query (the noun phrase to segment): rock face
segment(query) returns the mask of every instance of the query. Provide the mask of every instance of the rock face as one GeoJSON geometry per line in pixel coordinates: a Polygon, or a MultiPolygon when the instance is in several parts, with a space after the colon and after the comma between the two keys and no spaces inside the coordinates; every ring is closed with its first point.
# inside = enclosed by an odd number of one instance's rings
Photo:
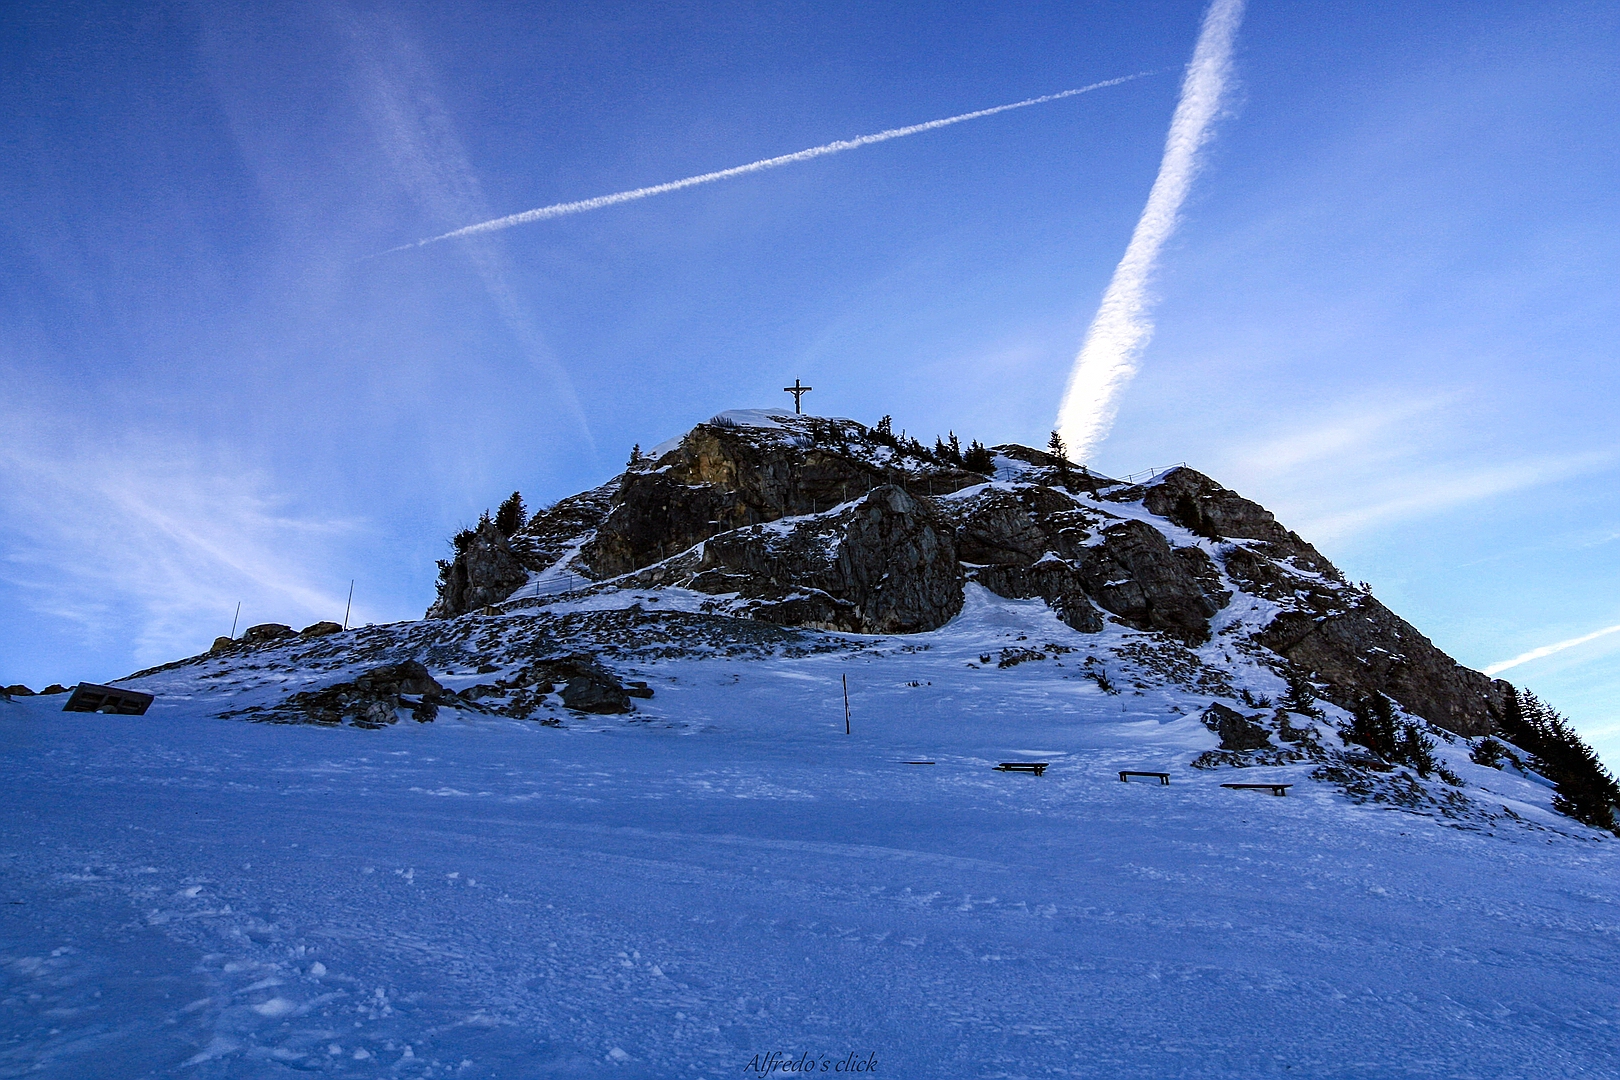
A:
{"type": "Polygon", "coordinates": [[[505,599],[528,579],[528,571],[514,553],[510,544],[490,520],[486,519],[479,524],[452,562],[443,568],[438,599],[428,612],[428,617],[451,617],[480,609],[505,599]]]}
{"type": "Polygon", "coordinates": [[[1470,736],[1487,734],[1495,730],[1511,686],[1458,664],[1423,635],[1370,596],[1363,596],[1352,606],[1319,614],[1309,611],[1283,611],[1255,639],[1327,684],[1324,697],[1349,709],[1357,699],[1371,693],[1385,693],[1410,712],[1457,733],[1470,736]]]}
{"type": "Polygon", "coordinates": [[[914,492],[919,485],[932,494],[945,494],[983,481],[983,477],[949,466],[931,468],[914,476],[902,465],[888,465],[865,444],[866,430],[847,422],[823,421],[804,426],[804,434],[712,424],[700,425],[646,471],[627,472],[612,507],[583,553],[584,560],[598,578],[624,574],[677,554],[710,537],[736,529],[789,517],[823,512],[898,479],[914,492]]]}
{"type": "Polygon", "coordinates": [[[747,609],[755,618],[786,625],[806,625],[861,633],[906,633],[938,628],[955,615],[962,606],[962,571],[957,558],[951,524],[926,500],[914,498],[898,487],[884,486],[871,490],[855,504],[788,530],[766,524],[737,530],[713,538],[696,551],[636,577],[649,585],[677,585],[714,594],[732,594],[758,602],[747,609]]]}
{"type": "Polygon", "coordinates": [[[1080,578],[1099,604],[1133,627],[1164,631],[1189,644],[1198,644],[1209,639],[1208,620],[1230,599],[1227,593],[1207,593],[1202,582],[1218,578],[1206,554],[1198,548],[1172,549],[1162,532],[1138,520],[1125,520],[1102,531],[1103,544],[1092,548],[1080,568],[1080,578]]]}
{"type": "MultiPolygon", "coordinates": [[[[967,472],[951,454],[848,421],[778,414],[752,414],[741,424],[723,417],[696,427],[656,461],[639,460],[617,479],[539,513],[509,541],[487,523],[467,538],[445,569],[431,616],[450,617],[506,601],[532,571],[565,572],[592,589],[682,587],[711,595],[726,613],[772,623],[859,633],[911,633],[936,629],[960,612],[968,583],[1013,600],[1042,599],[1069,627],[1086,634],[1118,627],[1203,653],[1202,665],[1232,647],[1273,657],[1267,664],[1315,680],[1326,699],[1346,707],[1367,693],[1385,693],[1410,712],[1461,734],[1492,730],[1505,686],[1461,667],[1400,618],[1354,586],[1321,554],[1262,507],[1193,470],[1179,466],[1140,484],[1121,483],[1039,450],[1009,444],[995,447],[995,478],[967,472]]],[[[572,694],[579,707],[618,706],[619,696],[583,686],[572,694]]]]}

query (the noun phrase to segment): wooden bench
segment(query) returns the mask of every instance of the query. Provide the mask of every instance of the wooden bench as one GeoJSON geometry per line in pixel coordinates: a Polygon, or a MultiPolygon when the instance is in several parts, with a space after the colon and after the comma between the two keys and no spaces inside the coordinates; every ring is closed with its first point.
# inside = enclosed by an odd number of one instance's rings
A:
{"type": "Polygon", "coordinates": [[[904,764],[911,765],[935,765],[936,762],[929,760],[908,760],[903,762],[904,764]]]}
{"type": "Polygon", "coordinates": [[[1171,776],[1167,773],[1161,772],[1123,770],[1118,773],[1122,782],[1129,782],[1129,776],[1158,778],[1161,785],[1169,785],[1171,776]]]}
{"type": "Polygon", "coordinates": [[[1258,782],[1254,783],[1224,783],[1220,785],[1224,788],[1242,790],[1250,789],[1259,790],[1270,790],[1274,796],[1286,796],[1287,789],[1293,785],[1289,783],[1269,783],[1258,782]]]}
{"type": "Polygon", "coordinates": [[[1041,776],[1050,764],[1046,762],[1003,762],[994,767],[997,771],[1020,772],[1032,773],[1037,776],[1041,776]]]}

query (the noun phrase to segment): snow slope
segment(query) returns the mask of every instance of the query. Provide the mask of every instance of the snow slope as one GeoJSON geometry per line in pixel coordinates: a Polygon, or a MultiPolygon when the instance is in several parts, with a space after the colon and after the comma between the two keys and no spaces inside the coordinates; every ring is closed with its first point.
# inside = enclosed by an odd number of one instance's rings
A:
{"type": "MultiPolygon", "coordinates": [[[[1438,750],[1466,783],[1466,808],[1450,815],[1354,801],[1298,764],[1242,772],[1297,783],[1287,798],[1218,787],[1237,772],[1188,767],[1215,744],[1187,687],[1120,664],[1136,632],[1074,633],[1038,601],[1005,601],[972,586],[963,615],[935,633],[879,638],[774,629],[750,648],[625,648],[611,664],[657,691],[625,718],[558,713],[562,726],[442,709],[436,722],[370,730],[242,723],[215,714],[337,676],[272,649],[172,668],[137,681],[160,697],[144,718],[60,713],[61,697],[0,701],[0,744],[7,795],[0,809],[0,1076],[756,1077],[771,1054],[828,1065],[876,1062],[872,1075],[909,1077],[1610,1076],[1620,1055],[1620,913],[1616,843],[1549,811],[1550,791],[1535,778],[1474,766],[1461,739],[1438,750]],[[1116,694],[1105,691],[1083,662],[1105,644],[1116,694]],[[1120,768],[1167,769],[1171,785],[1118,782],[1120,768]],[[1043,777],[993,771],[1006,760],[1051,761],[1043,777]],[[842,677],[850,686],[852,735],[844,732],[842,677]]],[[[486,653],[527,640],[534,625],[522,614],[470,620],[486,653]]],[[[434,674],[452,688],[488,678],[444,652],[434,674]]],[[[578,603],[682,606],[674,589],[657,602],[623,594],[578,603]]],[[[448,623],[365,630],[380,642],[448,623]]],[[[1256,692],[1276,693],[1275,674],[1242,668],[1256,692]]]]}

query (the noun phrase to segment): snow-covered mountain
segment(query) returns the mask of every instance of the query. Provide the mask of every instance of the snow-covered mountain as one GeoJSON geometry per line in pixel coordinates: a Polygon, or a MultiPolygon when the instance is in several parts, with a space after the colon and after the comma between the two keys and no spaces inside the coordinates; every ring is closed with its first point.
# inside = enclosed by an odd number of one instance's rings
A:
{"type": "Polygon", "coordinates": [[[1591,795],[1537,770],[1554,751],[1502,732],[1547,733],[1512,687],[1459,666],[1260,507],[1186,467],[1124,482],[1020,446],[933,449],[845,420],[740,411],[721,415],[507,533],[490,520],[458,536],[428,619],[359,629],[259,627],[206,653],[119,681],[156,696],[144,718],[62,714],[58,695],[0,701],[10,781],[3,854],[14,899],[0,909],[0,1074],[116,1075],[765,1076],[773,1059],[907,1076],[1591,1075],[1615,1060],[1615,843],[1562,811],[1591,795]]]}

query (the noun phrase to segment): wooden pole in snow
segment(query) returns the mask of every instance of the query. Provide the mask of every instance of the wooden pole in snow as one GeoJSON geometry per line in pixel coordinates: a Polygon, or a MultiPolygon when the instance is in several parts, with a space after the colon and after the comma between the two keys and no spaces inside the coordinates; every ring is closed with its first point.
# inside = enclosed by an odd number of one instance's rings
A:
{"type": "Polygon", "coordinates": [[[847,682],[847,674],[842,677],[843,683],[844,703],[845,707],[846,727],[846,735],[851,734],[850,725],[850,712],[847,682]]]}

